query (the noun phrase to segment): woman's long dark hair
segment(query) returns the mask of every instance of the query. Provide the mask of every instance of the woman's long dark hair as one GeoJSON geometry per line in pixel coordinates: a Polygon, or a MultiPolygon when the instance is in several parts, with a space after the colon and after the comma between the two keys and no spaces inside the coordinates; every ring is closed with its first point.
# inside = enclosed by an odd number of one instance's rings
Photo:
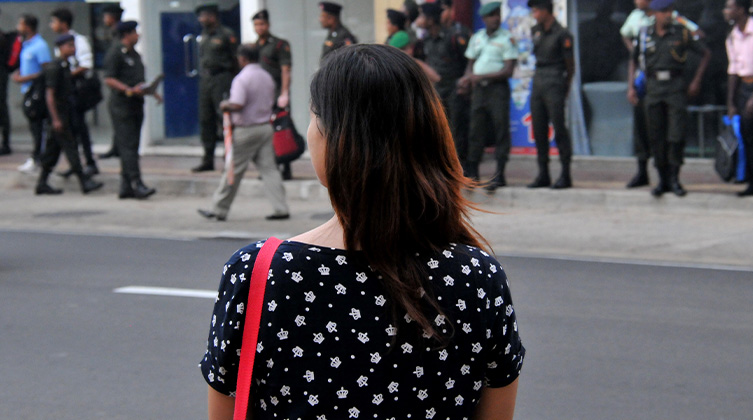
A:
{"type": "Polygon", "coordinates": [[[427,255],[441,252],[450,242],[479,246],[482,239],[469,223],[469,212],[473,208],[462,192],[470,183],[463,175],[447,120],[438,95],[418,64],[405,53],[393,47],[382,45],[356,45],[342,48],[330,54],[314,77],[310,87],[312,112],[319,118],[319,127],[326,140],[326,179],[332,204],[344,230],[344,242],[348,250],[362,249],[371,268],[379,273],[391,297],[429,334],[437,333],[422,308],[427,303],[441,313],[440,308],[430,294],[422,297],[422,290],[429,292],[426,261],[427,255]]]}

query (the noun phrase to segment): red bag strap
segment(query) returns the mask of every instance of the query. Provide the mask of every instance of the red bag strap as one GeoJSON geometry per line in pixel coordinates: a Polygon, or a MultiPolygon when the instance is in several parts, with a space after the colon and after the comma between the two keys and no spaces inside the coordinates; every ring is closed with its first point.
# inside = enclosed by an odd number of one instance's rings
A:
{"type": "Polygon", "coordinates": [[[234,420],[246,420],[249,396],[252,378],[252,374],[256,350],[265,290],[272,259],[282,240],[271,236],[264,244],[257,255],[253,268],[250,281],[248,301],[241,350],[234,411],[234,420]]]}

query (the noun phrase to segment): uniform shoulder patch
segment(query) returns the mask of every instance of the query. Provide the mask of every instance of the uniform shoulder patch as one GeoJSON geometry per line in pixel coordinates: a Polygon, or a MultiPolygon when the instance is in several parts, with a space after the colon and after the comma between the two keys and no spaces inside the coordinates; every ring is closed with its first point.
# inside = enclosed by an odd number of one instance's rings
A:
{"type": "Polygon", "coordinates": [[[572,48],[572,40],[569,36],[564,39],[563,46],[565,49],[569,49],[572,48]]]}

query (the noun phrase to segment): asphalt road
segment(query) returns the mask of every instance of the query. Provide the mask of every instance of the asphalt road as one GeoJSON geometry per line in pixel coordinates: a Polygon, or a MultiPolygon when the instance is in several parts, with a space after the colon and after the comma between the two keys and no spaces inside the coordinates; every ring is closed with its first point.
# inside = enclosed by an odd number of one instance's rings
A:
{"type": "MultiPolygon", "coordinates": [[[[211,290],[217,287],[222,264],[245,240],[173,240],[0,231],[0,419],[205,419],[206,388],[196,366],[203,353],[212,305],[212,299],[113,293],[116,288],[135,285],[211,290]]],[[[520,386],[516,419],[750,419],[753,411],[753,310],[753,274],[749,272],[502,256],[511,284],[523,340],[528,351],[520,386]]]]}

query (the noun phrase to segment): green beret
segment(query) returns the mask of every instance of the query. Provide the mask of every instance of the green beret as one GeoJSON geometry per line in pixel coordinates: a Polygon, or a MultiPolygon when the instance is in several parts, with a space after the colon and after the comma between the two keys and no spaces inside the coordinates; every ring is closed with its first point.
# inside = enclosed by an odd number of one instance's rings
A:
{"type": "Polygon", "coordinates": [[[392,46],[399,49],[402,49],[407,46],[410,42],[410,37],[407,32],[403,31],[398,31],[391,36],[388,45],[392,46]]]}
{"type": "Polygon", "coordinates": [[[488,15],[494,12],[499,10],[501,6],[501,2],[495,1],[496,2],[491,2],[484,5],[479,9],[479,15],[483,17],[488,15]]]}

